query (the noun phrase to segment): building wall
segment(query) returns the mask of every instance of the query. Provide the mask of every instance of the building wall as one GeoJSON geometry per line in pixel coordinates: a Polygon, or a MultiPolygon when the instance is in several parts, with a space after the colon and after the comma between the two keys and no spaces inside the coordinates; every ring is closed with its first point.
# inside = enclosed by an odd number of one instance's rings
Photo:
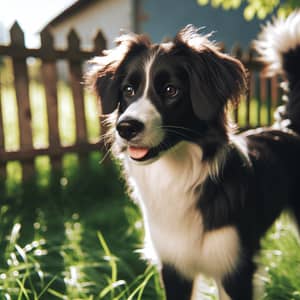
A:
{"type": "Polygon", "coordinates": [[[149,34],[156,43],[165,38],[173,37],[179,29],[183,28],[186,24],[193,24],[198,27],[204,27],[203,32],[207,33],[214,31],[213,39],[219,42],[223,42],[227,49],[238,43],[246,49],[256,36],[260,29],[260,23],[257,19],[250,22],[244,20],[243,15],[243,9],[224,11],[221,9],[215,9],[210,6],[201,6],[197,4],[197,0],[146,0],[140,0],[142,20],[140,24],[140,30],[149,34]]]}
{"type": "Polygon", "coordinates": [[[86,8],[57,25],[50,27],[51,32],[54,34],[55,44],[58,48],[67,48],[67,36],[70,30],[74,28],[80,37],[82,48],[91,49],[93,45],[93,39],[100,28],[107,40],[107,47],[110,48],[114,45],[114,40],[120,33],[120,29],[128,30],[132,30],[132,9],[131,0],[98,0],[86,8]]]}

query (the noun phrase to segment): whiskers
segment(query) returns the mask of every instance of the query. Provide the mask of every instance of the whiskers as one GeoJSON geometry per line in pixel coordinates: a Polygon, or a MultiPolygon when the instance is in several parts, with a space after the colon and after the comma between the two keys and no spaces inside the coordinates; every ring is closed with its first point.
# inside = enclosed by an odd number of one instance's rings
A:
{"type": "Polygon", "coordinates": [[[161,142],[159,145],[151,145],[159,152],[167,151],[171,151],[176,155],[180,155],[178,151],[178,147],[175,145],[182,141],[191,141],[201,137],[200,133],[192,129],[181,126],[166,125],[162,125],[155,128],[158,130],[162,130],[165,132],[166,136],[161,142]]]}
{"type": "Polygon", "coordinates": [[[104,146],[107,148],[109,148],[112,143],[113,143],[114,139],[114,133],[112,129],[109,130],[101,135],[100,138],[101,143],[103,141],[104,146]]]}
{"type": "Polygon", "coordinates": [[[183,139],[189,141],[194,138],[200,138],[203,136],[197,131],[186,127],[180,126],[168,125],[159,126],[161,127],[159,128],[165,130],[166,133],[170,133],[183,139]]]}
{"type": "Polygon", "coordinates": [[[102,164],[113,151],[112,152],[113,144],[113,139],[114,141],[113,134],[110,132],[109,132],[102,134],[100,137],[100,141],[103,141],[104,149],[104,154],[102,158],[99,162],[99,164],[102,164]]]}
{"type": "Polygon", "coordinates": [[[106,149],[105,153],[104,151],[104,156],[102,158],[99,162],[100,165],[104,163],[104,162],[110,154],[111,152],[112,154],[112,146],[108,147],[110,148],[105,147],[106,149]]]}
{"type": "Polygon", "coordinates": [[[101,128],[104,132],[100,137],[100,141],[103,142],[105,150],[106,150],[103,157],[100,161],[99,163],[102,164],[113,151],[113,147],[115,136],[115,127],[114,125],[116,121],[116,117],[114,113],[109,115],[101,116],[101,124],[102,124],[101,128]]]}

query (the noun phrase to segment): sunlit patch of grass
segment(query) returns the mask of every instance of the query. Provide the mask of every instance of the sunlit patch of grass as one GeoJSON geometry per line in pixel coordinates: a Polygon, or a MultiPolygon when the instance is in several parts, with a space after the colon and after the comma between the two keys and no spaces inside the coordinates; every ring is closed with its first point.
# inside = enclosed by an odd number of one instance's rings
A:
{"type": "Polygon", "coordinates": [[[287,214],[284,214],[275,224],[271,229],[262,243],[263,249],[261,252],[260,261],[264,266],[264,271],[261,277],[265,285],[265,292],[263,298],[265,300],[285,300],[289,299],[298,300],[300,299],[300,279],[299,275],[300,269],[300,244],[298,232],[293,224],[287,214]]]}
{"type": "Polygon", "coordinates": [[[6,184],[7,192],[8,194],[12,193],[15,189],[17,187],[21,185],[22,175],[22,170],[21,165],[19,162],[15,161],[8,163],[6,168],[7,172],[7,177],[6,184]]]}
{"type": "MultiPolygon", "coordinates": [[[[5,261],[1,264],[0,273],[0,295],[4,296],[7,299],[41,299],[41,297],[44,293],[46,289],[38,289],[39,284],[48,288],[50,282],[45,282],[44,275],[39,262],[39,257],[47,254],[47,252],[44,248],[45,243],[46,243],[44,239],[35,240],[23,246],[20,246],[19,241],[22,227],[20,223],[17,222],[13,224],[10,234],[6,237],[7,241],[6,246],[3,252],[4,255],[3,259],[5,261]]],[[[2,210],[0,214],[4,214],[2,210]]]]}
{"type": "Polygon", "coordinates": [[[50,182],[51,172],[51,167],[50,158],[47,156],[40,156],[35,159],[36,179],[39,186],[45,187],[49,186],[50,182]]]}

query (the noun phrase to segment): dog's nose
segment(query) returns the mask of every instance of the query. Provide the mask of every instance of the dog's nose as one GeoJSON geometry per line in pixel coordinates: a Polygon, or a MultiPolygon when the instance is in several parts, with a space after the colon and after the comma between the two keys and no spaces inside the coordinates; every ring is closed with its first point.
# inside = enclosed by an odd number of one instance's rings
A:
{"type": "Polygon", "coordinates": [[[129,141],[130,140],[136,136],[141,132],[142,132],[144,128],[144,124],[141,122],[135,119],[124,119],[119,122],[116,127],[118,132],[121,137],[129,141]]]}

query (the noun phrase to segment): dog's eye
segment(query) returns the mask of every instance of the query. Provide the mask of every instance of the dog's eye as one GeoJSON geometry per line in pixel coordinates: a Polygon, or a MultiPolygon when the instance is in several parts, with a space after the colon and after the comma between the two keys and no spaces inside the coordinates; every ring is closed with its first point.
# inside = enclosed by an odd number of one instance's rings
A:
{"type": "Polygon", "coordinates": [[[179,91],[179,89],[171,85],[167,85],[166,87],[165,85],[163,92],[163,96],[170,98],[173,98],[177,96],[179,91]]]}
{"type": "Polygon", "coordinates": [[[133,97],[135,94],[135,88],[134,90],[133,86],[129,85],[127,85],[123,88],[123,92],[124,96],[129,97],[133,97]]]}

